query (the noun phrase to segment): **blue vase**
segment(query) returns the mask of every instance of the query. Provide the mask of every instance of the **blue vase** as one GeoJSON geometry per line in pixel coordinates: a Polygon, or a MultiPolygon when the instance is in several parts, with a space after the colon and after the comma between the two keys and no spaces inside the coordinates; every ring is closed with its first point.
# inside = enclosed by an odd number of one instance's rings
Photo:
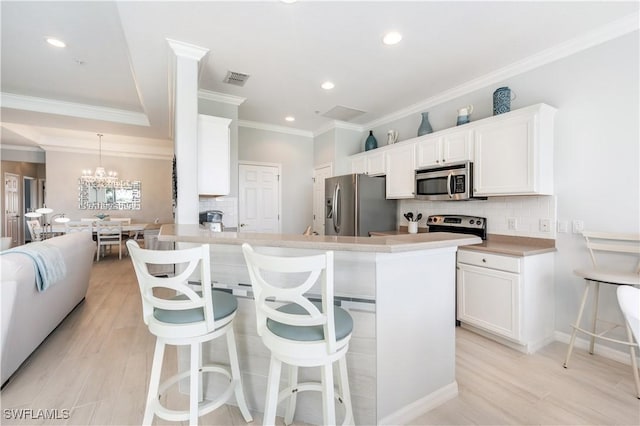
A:
{"type": "Polygon", "coordinates": [[[510,111],[510,105],[512,98],[511,90],[507,87],[501,87],[494,91],[493,96],[493,115],[496,115],[508,112],[510,111]]]}
{"type": "Polygon", "coordinates": [[[377,148],[377,141],[373,134],[371,130],[365,142],[365,151],[371,150],[377,148]]]}
{"type": "Polygon", "coordinates": [[[434,132],[428,118],[428,112],[423,112],[422,115],[422,120],[418,129],[418,130],[417,136],[420,136],[434,132]]]}

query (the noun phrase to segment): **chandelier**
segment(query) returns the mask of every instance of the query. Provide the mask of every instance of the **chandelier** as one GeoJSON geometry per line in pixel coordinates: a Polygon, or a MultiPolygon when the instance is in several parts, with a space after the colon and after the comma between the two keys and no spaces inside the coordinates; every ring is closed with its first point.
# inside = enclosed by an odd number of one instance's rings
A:
{"type": "Polygon", "coordinates": [[[101,148],[101,141],[103,134],[96,134],[99,138],[99,166],[95,168],[95,172],[92,172],[92,170],[88,169],[83,170],[80,179],[81,182],[92,183],[100,185],[116,183],[118,179],[117,176],[119,175],[114,171],[106,171],[102,165],[101,148]]]}

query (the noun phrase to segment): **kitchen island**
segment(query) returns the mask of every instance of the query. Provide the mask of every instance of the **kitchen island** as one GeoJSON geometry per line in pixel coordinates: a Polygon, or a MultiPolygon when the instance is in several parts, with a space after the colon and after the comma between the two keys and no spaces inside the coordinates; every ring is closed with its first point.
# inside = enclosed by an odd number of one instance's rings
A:
{"type": "MultiPolygon", "coordinates": [[[[403,424],[447,400],[456,396],[458,391],[455,376],[455,274],[457,246],[481,243],[480,238],[461,234],[435,233],[372,237],[348,237],[222,232],[212,232],[195,225],[163,225],[157,238],[161,241],[210,244],[212,279],[216,287],[229,289],[238,297],[239,309],[236,319],[236,333],[245,394],[250,408],[262,412],[264,402],[270,354],[257,335],[254,309],[248,273],[241,250],[241,244],[247,242],[260,252],[286,256],[307,255],[333,249],[335,255],[335,300],[354,317],[354,330],[347,356],[355,424],[403,424]]],[[[321,424],[320,394],[304,393],[299,396],[295,420],[321,424]]],[[[212,343],[206,353],[218,359],[225,359],[225,346],[212,343]]],[[[320,377],[316,369],[301,370],[301,380],[320,377]]],[[[186,367],[187,353],[178,356],[182,368],[186,367]]],[[[217,384],[211,381],[207,389],[216,391],[217,384]]],[[[319,294],[318,289],[312,288],[310,294],[319,294]]]]}

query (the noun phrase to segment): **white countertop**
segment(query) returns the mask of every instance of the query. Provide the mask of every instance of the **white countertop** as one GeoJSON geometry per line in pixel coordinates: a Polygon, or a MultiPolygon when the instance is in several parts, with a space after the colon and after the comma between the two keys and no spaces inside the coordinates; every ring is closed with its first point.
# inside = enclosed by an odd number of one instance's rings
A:
{"type": "Polygon", "coordinates": [[[166,224],[161,226],[158,241],[173,241],[198,243],[240,245],[246,242],[252,245],[261,246],[344,251],[393,253],[477,244],[483,241],[478,237],[461,234],[437,232],[388,236],[360,237],[304,235],[300,234],[282,234],[239,232],[212,232],[197,225],[166,224]]]}

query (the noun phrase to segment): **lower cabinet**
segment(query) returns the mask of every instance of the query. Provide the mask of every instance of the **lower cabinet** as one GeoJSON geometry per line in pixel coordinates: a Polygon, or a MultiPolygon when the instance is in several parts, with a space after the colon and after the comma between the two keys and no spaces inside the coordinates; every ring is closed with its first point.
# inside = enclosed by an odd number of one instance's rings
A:
{"type": "Polygon", "coordinates": [[[533,352],[553,339],[554,325],[553,258],[553,253],[547,253],[522,257],[509,256],[461,249],[458,253],[457,268],[457,319],[464,325],[469,325],[490,337],[494,336],[500,341],[513,343],[513,347],[528,353],[533,352]]]}

